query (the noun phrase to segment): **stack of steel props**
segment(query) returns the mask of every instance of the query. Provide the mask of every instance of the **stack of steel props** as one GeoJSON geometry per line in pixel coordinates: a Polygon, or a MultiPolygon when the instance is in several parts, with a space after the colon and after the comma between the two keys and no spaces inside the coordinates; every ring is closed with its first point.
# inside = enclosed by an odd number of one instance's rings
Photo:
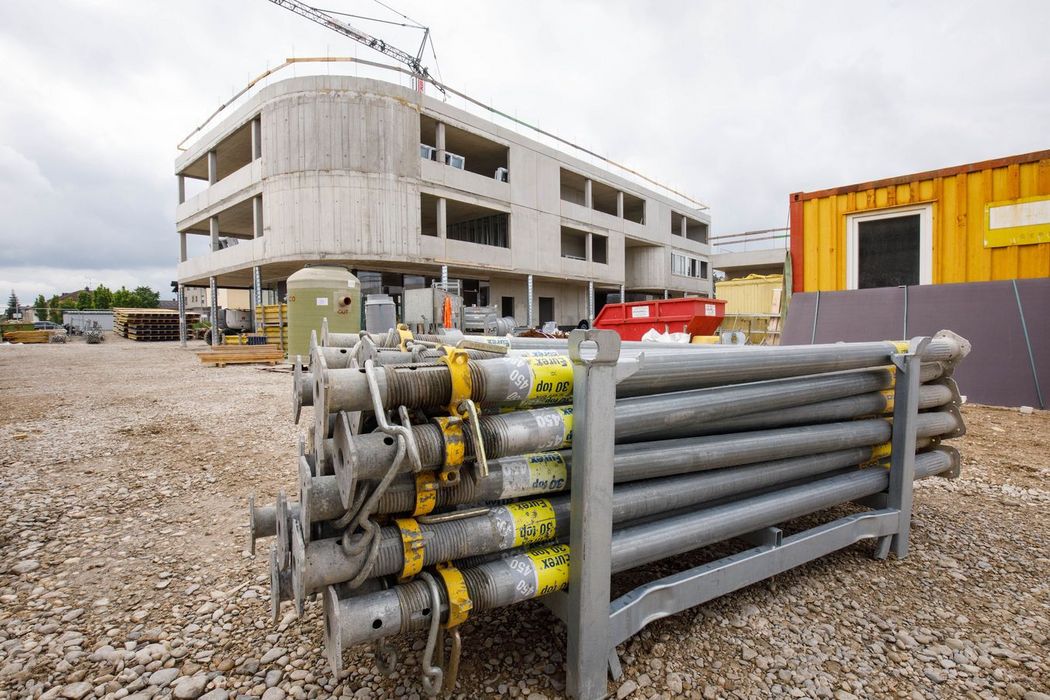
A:
{"type": "MultiPolygon", "coordinates": [[[[292,599],[300,610],[307,595],[325,591],[329,657],[337,669],[344,646],[429,626],[439,618],[453,630],[468,612],[504,605],[564,586],[568,550],[557,542],[567,533],[568,497],[563,494],[537,499],[535,495],[565,491],[571,469],[572,407],[530,407],[571,401],[572,367],[563,357],[510,357],[472,361],[459,350],[443,355],[440,365],[383,366],[370,359],[361,367],[327,365],[330,348],[311,355],[316,432],[325,436],[300,458],[300,503],[280,497],[276,506],[252,510],[253,537],[278,535],[271,554],[274,613],[281,600],[292,599]],[[444,564],[498,553],[514,555],[462,570],[444,564]],[[370,411],[379,429],[362,435],[350,414],[370,411]],[[377,593],[378,589],[416,576],[418,580],[377,593]],[[508,409],[513,412],[485,415],[483,409],[508,409]],[[494,506],[492,500],[525,499],[494,506]],[[423,567],[438,566],[431,577],[423,567]],[[458,478],[465,466],[472,476],[458,478]]],[[[883,490],[885,471],[856,468],[886,459],[892,427],[882,415],[892,408],[893,371],[886,364],[899,347],[891,342],[784,348],[693,350],[624,359],[614,417],[617,447],[614,458],[614,565],[620,570],[761,528],[748,513],[760,513],[771,524],[883,490]],[[672,536],[671,524],[695,533],[696,537],[672,536]]],[[[969,351],[966,341],[943,332],[924,351],[917,427],[919,476],[957,469],[957,456],[938,442],[963,432],[951,367],[969,351]]]]}

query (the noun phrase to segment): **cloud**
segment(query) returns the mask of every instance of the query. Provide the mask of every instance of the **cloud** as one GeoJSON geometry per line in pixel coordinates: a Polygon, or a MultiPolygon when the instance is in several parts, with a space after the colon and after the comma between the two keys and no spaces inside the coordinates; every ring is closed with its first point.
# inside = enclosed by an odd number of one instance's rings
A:
{"type": "MultiPolygon", "coordinates": [[[[496,4],[474,0],[451,3],[399,0],[397,8],[432,27],[443,80],[485,102],[634,167],[711,205],[715,233],[785,225],[789,193],[1047,148],[1045,124],[1050,122],[1050,58],[1042,35],[1050,22],[1050,4],[1040,2],[874,3],[803,2],[783,5],[753,1],[635,3],[627,0],[496,4]]],[[[129,3],[116,0],[58,0],[46,5],[20,1],[0,3],[0,111],[0,284],[66,291],[85,279],[124,275],[160,284],[173,277],[178,245],[174,229],[176,144],[212,110],[265,68],[294,55],[353,55],[376,59],[367,49],[262,0],[129,3]]],[[[363,27],[414,53],[419,31],[358,22],[363,27]]],[[[379,4],[331,0],[332,9],[391,17],[379,4]]]]}

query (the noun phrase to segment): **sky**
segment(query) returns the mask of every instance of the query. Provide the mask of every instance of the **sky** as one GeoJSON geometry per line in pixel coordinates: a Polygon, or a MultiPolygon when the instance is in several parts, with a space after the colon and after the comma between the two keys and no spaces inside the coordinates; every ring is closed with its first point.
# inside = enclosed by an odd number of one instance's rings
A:
{"type": "MultiPolygon", "coordinates": [[[[1050,148],[1050,52],[1045,48],[1050,2],[711,2],[539,1],[519,2],[389,0],[387,4],[431,28],[437,60],[428,52],[425,62],[454,88],[667,183],[710,206],[714,235],[787,225],[789,194],[1050,148]]],[[[0,181],[0,294],[13,289],[22,300],[104,283],[111,287],[149,285],[169,296],[179,248],[174,223],[177,143],[254,76],[292,56],[347,56],[383,60],[370,50],[263,0],[4,0],[0,8],[0,181]]],[[[415,29],[348,20],[413,54],[421,37],[415,29]]],[[[318,0],[325,9],[403,21],[374,0],[318,0]]]]}

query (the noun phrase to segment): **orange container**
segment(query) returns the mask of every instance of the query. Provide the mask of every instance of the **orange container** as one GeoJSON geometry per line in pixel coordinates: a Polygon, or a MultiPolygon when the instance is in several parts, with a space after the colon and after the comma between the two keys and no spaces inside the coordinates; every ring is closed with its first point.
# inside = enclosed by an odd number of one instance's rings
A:
{"type": "Polygon", "coordinates": [[[724,317],[725,300],[691,297],[671,299],[613,304],[606,304],[595,319],[594,328],[616,330],[623,340],[640,340],[647,331],[654,329],[662,333],[672,332],[687,333],[691,336],[714,334],[724,317]]]}

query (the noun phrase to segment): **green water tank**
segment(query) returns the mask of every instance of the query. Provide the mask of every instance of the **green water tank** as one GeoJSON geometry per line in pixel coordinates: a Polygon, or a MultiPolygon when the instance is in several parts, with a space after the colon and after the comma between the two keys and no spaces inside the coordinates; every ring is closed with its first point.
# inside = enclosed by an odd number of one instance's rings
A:
{"type": "Polygon", "coordinates": [[[327,317],[329,332],[354,333],[361,331],[360,281],[344,267],[319,265],[306,267],[290,276],[287,281],[288,333],[288,356],[291,361],[299,354],[305,359],[309,353],[311,331],[316,331],[319,339],[323,320],[327,317]]]}

